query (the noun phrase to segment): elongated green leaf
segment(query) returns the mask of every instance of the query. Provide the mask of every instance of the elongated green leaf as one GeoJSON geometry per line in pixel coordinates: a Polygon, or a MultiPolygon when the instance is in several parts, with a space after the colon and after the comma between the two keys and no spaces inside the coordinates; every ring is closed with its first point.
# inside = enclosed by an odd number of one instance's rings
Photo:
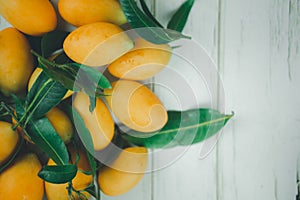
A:
{"type": "Polygon", "coordinates": [[[34,120],[30,121],[26,129],[26,130],[30,136],[32,141],[42,150],[50,156],[57,165],[67,165],[69,160],[69,157],[67,149],[64,143],[53,127],[52,125],[47,118],[40,118],[42,119],[34,120]]]}
{"type": "Polygon", "coordinates": [[[47,182],[53,183],[56,184],[61,184],[66,183],[70,181],[76,176],[77,170],[77,166],[72,164],[67,164],[69,165],[51,166],[43,166],[42,170],[38,173],[38,176],[47,182]]]}
{"type": "Polygon", "coordinates": [[[150,11],[145,1],[146,0],[140,0],[141,5],[143,10],[147,16],[151,19],[152,19],[153,22],[156,23],[157,26],[163,28],[163,27],[153,15],[150,11]]]}
{"type": "MultiPolygon", "coordinates": [[[[95,97],[103,96],[103,89],[110,88],[112,87],[108,79],[100,72],[93,68],[75,63],[57,64],[46,59],[35,53],[34,53],[38,58],[40,66],[49,77],[58,82],[59,82],[66,88],[73,91],[77,91],[82,90],[90,96],[97,96],[95,97]]],[[[60,55],[59,60],[63,60],[60,55]]]]}
{"type": "Polygon", "coordinates": [[[194,4],[194,0],[187,0],[186,2],[181,5],[181,6],[175,13],[172,17],[167,26],[167,28],[180,32],[184,29],[185,26],[189,15],[192,8],[194,4]]]}
{"type": "Polygon", "coordinates": [[[66,104],[66,106],[65,107],[68,115],[72,120],[75,127],[82,142],[84,146],[87,150],[89,153],[93,155],[94,150],[94,146],[91,135],[84,122],[83,119],[77,111],[76,109],[71,106],[66,104]]]}
{"type": "Polygon", "coordinates": [[[207,109],[192,109],[194,110],[182,111],[168,111],[168,122],[160,131],[152,133],[142,133],[133,131],[127,134],[123,133],[124,139],[133,144],[138,145],[144,146],[148,148],[167,148],[177,146],[188,145],[197,143],[202,141],[212,136],[222,129],[228,121],[234,114],[226,115],[222,114],[215,110],[207,109]]]}
{"type": "Polygon", "coordinates": [[[34,118],[39,118],[43,116],[52,108],[59,104],[65,95],[67,91],[67,90],[63,85],[56,81],[49,78],[46,74],[47,73],[42,72],[37,79],[33,85],[26,98],[26,103],[27,107],[31,105],[30,111],[34,118]]]}
{"type": "MultiPolygon", "coordinates": [[[[31,140],[42,150],[46,153],[47,153],[49,157],[53,159],[53,161],[60,165],[68,164],[69,158],[68,152],[66,147],[64,143],[47,118],[40,118],[42,119],[34,120],[30,120],[29,123],[25,129],[24,128],[22,123],[21,126],[31,140]]],[[[13,97],[15,101],[16,108],[16,112],[17,116],[19,119],[24,116],[25,112],[25,102],[14,95],[13,97]]]]}
{"type": "Polygon", "coordinates": [[[120,0],[120,3],[122,7],[122,9],[128,21],[132,27],[136,29],[135,31],[142,37],[151,42],[157,44],[164,44],[183,38],[189,38],[190,40],[190,37],[184,35],[176,31],[164,29],[160,28],[156,23],[145,14],[142,11],[137,5],[135,1],[136,0],[120,0]]]}
{"type": "Polygon", "coordinates": [[[59,30],[55,30],[46,34],[42,37],[41,44],[41,46],[42,56],[47,58],[47,57],[51,56],[51,54],[57,50],[62,49],[63,47],[63,43],[69,32],[67,32],[59,30]]]}
{"type": "Polygon", "coordinates": [[[39,58],[39,67],[42,68],[45,73],[54,80],[60,83],[66,88],[70,90],[77,91],[79,91],[79,89],[74,87],[74,75],[72,74],[68,71],[58,68],[53,65],[49,64],[52,63],[42,58],[39,58]]]}
{"type": "Polygon", "coordinates": [[[71,66],[74,66],[78,68],[78,73],[76,74],[80,77],[78,77],[77,81],[81,81],[83,82],[82,85],[85,85],[84,81],[89,80],[90,80],[90,82],[94,84],[96,83],[95,87],[97,87],[97,86],[102,89],[110,89],[111,87],[110,81],[101,73],[94,68],[76,63],[72,63],[71,66]],[[79,79],[81,78],[80,76],[83,75],[82,80],[79,79]]]}

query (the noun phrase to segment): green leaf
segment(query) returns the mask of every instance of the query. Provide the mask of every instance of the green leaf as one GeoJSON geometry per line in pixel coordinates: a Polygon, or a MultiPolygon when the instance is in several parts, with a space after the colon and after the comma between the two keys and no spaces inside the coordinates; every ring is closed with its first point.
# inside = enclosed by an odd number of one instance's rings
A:
{"type": "Polygon", "coordinates": [[[31,140],[42,150],[58,165],[67,165],[69,160],[69,157],[67,149],[64,143],[61,138],[57,133],[47,118],[40,118],[42,119],[35,120],[31,120],[28,125],[26,129],[26,130],[30,136],[31,140]]]}
{"type": "MultiPolygon", "coordinates": [[[[94,96],[98,97],[103,96],[103,89],[110,88],[112,87],[109,81],[102,73],[91,67],[90,67],[76,63],[57,64],[48,60],[34,52],[32,53],[38,57],[39,65],[43,69],[46,74],[54,80],[61,83],[64,87],[70,90],[74,91],[78,91],[82,90],[90,96],[94,96]]],[[[62,57],[65,55],[63,54],[59,57],[60,61],[64,60],[62,57]]]]}
{"type": "Polygon", "coordinates": [[[63,43],[66,37],[68,36],[69,32],[59,30],[55,30],[46,34],[42,37],[41,44],[41,46],[42,56],[47,58],[52,55],[53,51],[54,53],[55,51],[63,48],[63,43]]]}
{"type": "Polygon", "coordinates": [[[76,176],[77,170],[77,165],[71,164],[67,164],[69,165],[51,166],[43,166],[42,170],[38,173],[38,176],[47,182],[53,183],[56,184],[61,184],[66,183],[70,181],[76,176]]]}
{"type": "Polygon", "coordinates": [[[41,67],[45,73],[54,80],[60,83],[66,88],[73,91],[79,91],[79,89],[74,87],[75,75],[70,72],[57,67],[51,62],[46,59],[42,57],[38,57],[39,65],[40,69],[41,67]]]}
{"type": "Polygon", "coordinates": [[[66,104],[66,106],[65,107],[68,115],[72,120],[75,127],[82,142],[87,151],[92,154],[94,151],[94,146],[91,135],[84,122],[83,119],[77,111],[76,109],[71,106],[66,104]]]}
{"type": "Polygon", "coordinates": [[[153,22],[156,23],[157,26],[163,28],[163,27],[160,23],[152,14],[149,9],[145,1],[146,0],[140,0],[141,5],[143,10],[147,16],[151,19],[152,19],[153,22]]]}
{"type": "Polygon", "coordinates": [[[228,115],[222,114],[215,110],[207,109],[192,109],[194,110],[182,111],[168,111],[168,121],[166,125],[159,131],[151,133],[144,133],[133,131],[126,133],[121,134],[124,138],[124,139],[133,144],[136,145],[144,146],[148,148],[167,148],[177,146],[182,146],[194,144],[202,141],[214,135],[219,132],[233,115],[234,114],[228,115]]]}
{"type": "Polygon", "coordinates": [[[187,1],[180,6],[180,7],[175,13],[172,17],[167,26],[168,29],[171,29],[180,32],[184,29],[185,26],[189,15],[192,8],[194,4],[194,0],[187,0],[187,1]]]}
{"type": "Polygon", "coordinates": [[[136,29],[135,31],[142,37],[151,42],[157,44],[165,44],[182,38],[186,38],[190,39],[190,37],[184,35],[176,31],[165,29],[160,28],[154,21],[145,14],[142,11],[137,5],[135,1],[136,0],[120,0],[120,3],[122,7],[122,9],[128,21],[132,27],[136,29]]]}
{"type": "Polygon", "coordinates": [[[39,118],[43,116],[52,108],[59,104],[65,95],[67,91],[67,89],[60,83],[56,81],[51,79],[47,76],[45,72],[42,72],[37,79],[33,85],[26,98],[26,107],[30,106],[29,111],[34,118],[39,118]]]}
{"type": "MultiPolygon", "coordinates": [[[[98,89],[96,88],[98,87],[102,89],[111,89],[111,85],[109,80],[101,73],[94,68],[76,63],[71,63],[70,66],[77,68],[78,72],[77,71],[77,76],[79,76],[77,79],[78,82],[83,82],[80,84],[85,85],[87,85],[87,82],[91,82],[94,86],[95,88],[94,90],[98,89]],[[96,84],[96,85],[93,84],[97,83],[96,84]]],[[[91,90],[93,90],[92,88],[91,90]]]]}

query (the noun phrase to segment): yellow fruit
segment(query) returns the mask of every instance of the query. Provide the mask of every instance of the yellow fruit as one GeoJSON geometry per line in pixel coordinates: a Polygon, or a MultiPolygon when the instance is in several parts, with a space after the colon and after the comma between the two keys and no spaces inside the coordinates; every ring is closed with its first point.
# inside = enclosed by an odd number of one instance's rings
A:
{"type": "Polygon", "coordinates": [[[64,42],[63,47],[65,52],[70,58],[76,62],[90,66],[94,67],[106,65],[106,64],[110,63],[128,51],[133,47],[133,43],[123,30],[117,26],[113,24],[104,22],[97,22],[85,25],[84,25],[76,29],[68,35],[64,42]]]}
{"type": "Polygon", "coordinates": [[[7,95],[11,93],[17,93],[21,91],[26,88],[27,83],[33,68],[33,57],[30,51],[31,48],[25,36],[16,29],[14,28],[6,28],[0,32],[0,91],[7,95]]]}
{"type": "Polygon", "coordinates": [[[0,175],[0,200],[9,200],[11,199],[16,200],[42,200],[44,193],[44,181],[38,177],[38,173],[42,167],[36,155],[31,153],[18,158],[15,161],[11,166],[3,171],[0,175]]]}
{"type": "Polygon", "coordinates": [[[12,128],[12,124],[6,122],[0,121],[0,136],[1,140],[0,151],[0,165],[4,163],[12,154],[16,148],[18,144],[19,138],[17,131],[13,131],[12,128]]]}
{"type": "Polygon", "coordinates": [[[102,192],[110,196],[116,196],[121,195],[127,192],[137,185],[143,177],[147,167],[148,159],[147,149],[143,147],[130,147],[123,150],[116,160],[109,167],[105,167],[101,170],[99,172],[98,178],[98,182],[102,192]]]}
{"type": "Polygon", "coordinates": [[[3,17],[11,24],[20,31],[33,36],[39,36],[51,31],[55,29],[57,24],[57,19],[55,11],[52,5],[49,0],[0,0],[0,12],[3,17]]]}
{"type": "Polygon", "coordinates": [[[116,60],[108,66],[109,72],[116,77],[125,79],[134,80],[144,80],[152,77],[163,69],[169,62],[172,54],[171,49],[169,45],[156,45],[146,41],[146,40],[140,38],[135,40],[135,47],[129,52],[125,54],[116,60]]]}
{"type": "Polygon", "coordinates": [[[126,23],[126,18],[124,14],[118,1],[116,0],[60,0],[58,2],[58,8],[59,12],[64,19],[71,24],[75,26],[80,26],[96,22],[108,22],[113,23],[119,25],[126,23]]]}
{"type": "MultiPolygon", "coordinates": [[[[96,102],[96,107],[92,114],[89,110],[90,103],[89,98],[85,93],[81,92],[79,92],[76,96],[73,102],[73,105],[79,113],[83,119],[86,126],[90,132],[91,134],[95,150],[101,150],[105,148],[105,147],[109,145],[114,135],[114,122],[110,113],[110,112],[102,100],[98,98],[96,102]]],[[[76,126],[76,121],[75,124],[76,126]]]]}
{"type": "Polygon", "coordinates": [[[65,143],[69,143],[74,133],[74,131],[72,123],[69,118],[64,112],[59,109],[55,107],[56,108],[52,108],[46,115],[46,116],[54,128],[61,138],[65,143]]]}
{"type": "MultiPolygon", "coordinates": [[[[69,118],[64,112],[59,109],[55,107],[54,107],[45,115],[48,119],[52,125],[53,127],[61,138],[66,144],[69,143],[74,134],[74,129],[72,123],[69,118]]],[[[19,126],[16,128],[21,135],[23,131],[21,127],[19,126]]],[[[34,143],[26,136],[28,135],[24,135],[24,139],[28,141],[29,142],[34,143]]],[[[12,120],[13,124],[16,124],[16,121],[13,117],[12,120]]]]}
{"type": "Polygon", "coordinates": [[[162,128],[166,123],[168,118],[166,110],[163,105],[155,94],[149,89],[145,86],[137,82],[133,81],[124,80],[120,80],[112,83],[112,89],[106,89],[105,92],[107,101],[116,117],[124,124],[128,127],[134,130],[144,132],[150,132],[158,130],[162,128]]]}
{"type": "MultiPolygon", "coordinates": [[[[54,184],[47,182],[45,182],[45,188],[47,199],[48,200],[68,200],[68,192],[66,188],[68,187],[68,183],[62,184],[54,184]]],[[[92,177],[91,175],[87,175],[79,171],[78,171],[76,175],[72,181],[72,184],[75,190],[82,190],[86,188],[92,181],[92,177]]],[[[78,166],[78,170],[89,171],[90,169],[89,162],[87,157],[85,153],[81,150],[79,150],[78,154],[79,152],[80,159],[77,165],[78,166]]],[[[73,148],[69,148],[71,155],[71,157],[74,164],[76,156],[74,149],[73,148]]],[[[53,160],[50,159],[48,162],[48,165],[56,165],[53,160]]],[[[79,200],[78,195],[77,196],[75,192],[73,193],[72,193],[74,198],[79,200]]],[[[83,192],[83,193],[88,199],[90,195],[87,192],[83,192]]]]}
{"type": "MultiPolygon", "coordinates": [[[[33,73],[32,73],[28,83],[28,90],[29,92],[32,87],[34,83],[37,79],[40,74],[41,74],[42,70],[41,68],[36,68],[33,73]]],[[[69,97],[73,94],[73,91],[70,90],[69,89],[63,98],[63,100],[69,97]]]]}

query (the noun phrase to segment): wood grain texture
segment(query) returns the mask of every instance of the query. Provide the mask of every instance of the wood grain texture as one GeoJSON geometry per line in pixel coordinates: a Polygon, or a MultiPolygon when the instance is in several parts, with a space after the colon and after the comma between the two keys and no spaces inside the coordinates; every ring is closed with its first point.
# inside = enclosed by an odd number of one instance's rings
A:
{"type": "Polygon", "coordinates": [[[218,199],[226,200],[249,199],[273,199],[278,200],[295,199],[296,193],[296,161],[300,150],[299,119],[300,115],[298,111],[300,107],[299,84],[300,75],[299,70],[299,56],[297,49],[299,45],[299,15],[299,1],[273,0],[256,1],[222,0],[221,19],[221,29],[220,68],[224,81],[224,85],[227,97],[227,110],[236,110],[236,115],[218,144],[218,199]]]}
{"type": "MultiPolygon", "coordinates": [[[[178,148],[174,150],[167,150],[166,156],[156,156],[154,160],[154,169],[163,162],[174,155],[176,151],[178,152],[182,151],[183,153],[176,161],[165,168],[154,172],[154,190],[153,196],[155,200],[170,199],[176,200],[185,199],[204,199],[217,200],[216,167],[216,153],[215,148],[205,159],[199,159],[201,150],[207,143],[205,142],[186,149],[184,148],[178,148]]],[[[183,32],[188,35],[192,35],[194,40],[202,45],[207,51],[209,56],[216,62],[218,50],[218,1],[214,0],[210,1],[196,0],[186,27],[183,32]]],[[[201,106],[207,106],[209,99],[204,91],[205,87],[196,75],[186,75],[186,71],[191,69],[187,66],[175,59],[171,61],[169,71],[163,71],[160,75],[155,78],[156,82],[168,84],[172,82],[175,86],[172,88],[179,88],[186,83],[191,83],[198,88],[196,96],[199,95],[200,103],[201,106]],[[181,80],[172,74],[172,70],[176,71],[186,79],[181,80]]],[[[164,1],[156,0],[156,16],[163,24],[167,24],[167,22],[184,0],[174,0],[164,1]]],[[[166,90],[156,86],[155,92],[160,95],[167,108],[182,108],[192,104],[187,101],[194,97],[187,90],[179,89],[178,94],[182,94],[184,100],[180,103],[184,104],[179,106],[175,99],[167,96],[166,90]]],[[[196,57],[201,52],[194,52],[193,49],[187,50],[196,57]]]]}

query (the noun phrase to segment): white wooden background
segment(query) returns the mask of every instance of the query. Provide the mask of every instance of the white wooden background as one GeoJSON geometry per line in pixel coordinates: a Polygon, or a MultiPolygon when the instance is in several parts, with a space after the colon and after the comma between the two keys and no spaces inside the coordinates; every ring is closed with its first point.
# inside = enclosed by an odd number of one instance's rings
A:
{"type": "MultiPolygon", "coordinates": [[[[166,168],[146,175],[142,182],[126,195],[114,198],[103,196],[103,200],[252,200],[294,200],[297,192],[296,178],[297,172],[297,161],[300,157],[300,31],[300,0],[195,0],[195,4],[187,26],[184,32],[200,43],[218,65],[218,69],[223,82],[226,97],[225,106],[226,112],[229,113],[233,110],[236,114],[234,118],[225,128],[215,148],[205,159],[199,159],[199,151],[202,144],[191,147],[177,162],[166,168]]],[[[147,0],[156,16],[165,23],[184,0],[147,0]]],[[[154,156],[150,168],[155,166],[161,161],[154,156]]],[[[8,24],[1,20],[1,29],[8,24]]]]}

